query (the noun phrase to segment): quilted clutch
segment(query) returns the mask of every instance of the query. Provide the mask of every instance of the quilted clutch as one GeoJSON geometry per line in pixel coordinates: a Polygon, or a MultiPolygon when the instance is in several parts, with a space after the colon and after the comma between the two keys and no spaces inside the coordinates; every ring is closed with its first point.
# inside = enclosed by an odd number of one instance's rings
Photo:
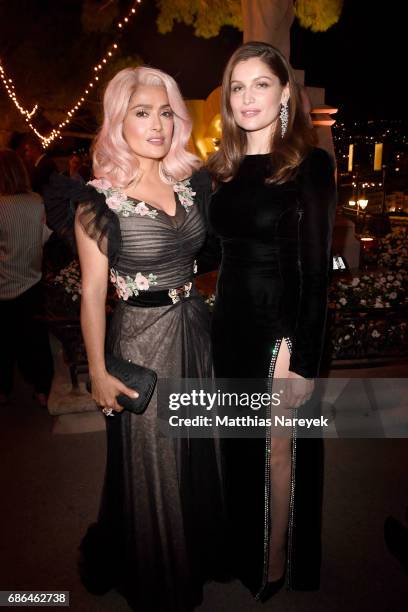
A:
{"type": "MultiPolygon", "coordinates": [[[[109,353],[105,354],[105,362],[108,373],[118,379],[129,388],[133,389],[139,393],[138,398],[131,398],[123,394],[117,395],[117,401],[124,409],[137,414],[143,413],[146,409],[152,396],[157,380],[157,374],[152,370],[143,366],[138,365],[124,359],[116,357],[109,353]]],[[[89,379],[86,385],[87,391],[92,392],[91,383],[89,379]]]]}

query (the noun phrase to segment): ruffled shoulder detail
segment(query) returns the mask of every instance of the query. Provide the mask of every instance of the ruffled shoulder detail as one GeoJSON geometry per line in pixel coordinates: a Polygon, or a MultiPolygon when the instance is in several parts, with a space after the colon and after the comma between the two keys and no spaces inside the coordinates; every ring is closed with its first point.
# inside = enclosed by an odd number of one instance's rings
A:
{"type": "Polygon", "coordinates": [[[114,265],[118,257],[121,246],[121,236],[119,220],[115,212],[108,207],[104,193],[99,191],[91,184],[85,185],[66,176],[54,173],[44,191],[44,197],[47,219],[47,225],[68,242],[75,248],[74,222],[76,211],[80,204],[79,220],[86,233],[97,242],[99,249],[108,257],[110,266],[114,265]]]}

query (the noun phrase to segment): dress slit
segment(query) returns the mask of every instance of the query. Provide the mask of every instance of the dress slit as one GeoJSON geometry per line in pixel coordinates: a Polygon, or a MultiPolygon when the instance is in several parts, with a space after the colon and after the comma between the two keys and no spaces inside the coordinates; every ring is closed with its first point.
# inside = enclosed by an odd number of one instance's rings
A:
{"type": "MultiPolygon", "coordinates": [[[[265,438],[265,478],[264,501],[264,543],[263,574],[262,585],[255,597],[258,600],[262,592],[268,581],[269,551],[270,547],[271,515],[271,469],[270,465],[272,442],[271,430],[270,429],[265,438]]],[[[295,491],[296,444],[296,427],[295,423],[292,427],[291,468],[290,486],[289,513],[287,544],[286,588],[291,589],[291,558],[293,535],[294,503],[295,491]]],[[[292,351],[292,341],[287,337],[276,339],[273,349],[268,371],[268,392],[272,393],[272,387],[276,365],[280,349],[283,341],[286,341],[290,354],[292,351]]],[[[271,418],[272,414],[271,405],[270,403],[267,409],[266,418],[271,418]]],[[[297,412],[297,409],[291,411],[294,416],[297,412]]]]}

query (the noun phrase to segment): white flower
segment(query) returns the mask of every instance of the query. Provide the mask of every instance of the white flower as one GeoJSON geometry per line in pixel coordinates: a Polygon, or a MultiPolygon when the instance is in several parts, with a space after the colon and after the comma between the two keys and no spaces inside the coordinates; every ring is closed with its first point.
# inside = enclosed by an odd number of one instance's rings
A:
{"type": "Polygon", "coordinates": [[[96,189],[102,191],[106,191],[112,188],[112,185],[108,179],[101,177],[103,178],[98,178],[88,182],[87,184],[92,186],[96,189]]]}
{"type": "Polygon", "coordinates": [[[397,293],[395,292],[391,292],[393,293],[390,293],[388,297],[391,299],[396,299],[397,297],[397,293]]]}
{"type": "Polygon", "coordinates": [[[149,213],[149,210],[145,203],[141,201],[141,202],[138,203],[135,208],[135,212],[140,215],[143,216],[149,213]]]}
{"type": "Polygon", "coordinates": [[[110,280],[115,285],[118,296],[126,301],[132,295],[136,296],[139,294],[139,290],[148,290],[150,284],[157,284],[156,279],[158,278],[153,274],[149,274],[147,278],[139,272],[136,275],[134,279],[127,275],[123,277],[113,268],[110,269],[110,280]]]}
{"type": "Polygon", "coordinates": [[[360,280],[358,277],[354,277],[351,284],[354,288],[355,287],[359,284],[360,280]]]}
{"type": "Polygon", "coordinates": [[[187,212],[194,203],[194,197],[196,194],[190,186],[190,180],[180,181],[174,184],[173,187],[174,192],[178,194],[180,202],[187,212]]]}
{"type": "Polygon", "coordinates": [[[136,275],[135,280],[136,286],[138,290],[148,290],[149,288],[149,283],[148,279],[139,272],[136,275]]]}
{"type": "Polygon", "coordinates": [[[114,210],[115,211],[120,211],[123,205],[126,201],[127,199],[125,195],[121,192],[120,191],[116,191],[106,198],[106,203],[110,209],[114,210]]]}
{"type": "Polygon", "coordinates": [[[380,337],[380,333],[376,330],[373,330],[372,334],[371,334],[373,338],[378,338],[380,337]]]}
{"type": "Polygon", "coordinates": [[[347,300],[343,297],[339,299],[339,303],[343,305],[343,306],[347,304],[347,300]]]}
{"type": "Polygon", "coordinates": [[[365,303],[367,303],[365,299],[361,299],[360,302],[360,304],[365,305],[367,304],[365,303]]]}
{"type": "Polygon", "coordinates": [[[157,285],[157,275],[153,274],[154,273],[149,273],[148,278],[147,276],[150,285],[157,285]]]}

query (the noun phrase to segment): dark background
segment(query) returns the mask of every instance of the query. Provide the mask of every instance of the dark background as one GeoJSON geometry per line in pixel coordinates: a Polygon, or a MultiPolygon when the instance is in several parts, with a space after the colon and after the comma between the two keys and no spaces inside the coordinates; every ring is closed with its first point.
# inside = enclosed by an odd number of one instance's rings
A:
{"type": "MultiPolygon", "coordinates": [[[[403,2],[373,2],[362,0],[345,0],[341,21],[324,33],[315,33],[301,28],[296,20],[292,28],[292,66],[306,71],[306,85],[326,87],[326,102],[340,108],[338,119],[404,119],[407,99],[403,82],[406,73],[405,46],[406,40],[403,2]]],[[[52,105],[56,108],[65,109],[80,93],[89,78],[90,71],[117,33],[114,27],[104,33],[84,34],[80,27],[81,0],[22,0],[0,1],[0,56],[15,82],[17,93],[25,106],[38,101],[47,109],[52,105]]],[[[242,40],[242,33],[232,27],[224,27],[218,37],[206,40],[194,36],[193,29],[178,23],[170,34],[158,34],[155,21],[157,10],[154,0],[143,0],[134,19],[124,33],[120,42],[120,53],[122,57],[140,56],[144,62],[167,71],[177,79],[186,98],[205,98],[220,82],[223,68],[229,56],[242,40]]],[[[132,4],[124,0],[120,4],[120,14],[124,13],[132,4]]],[[[90,108],[100,102],[100,94],[89,101],[90,108]]],[[[0,101],[9,104],[0,86],[0,101]]]]}

